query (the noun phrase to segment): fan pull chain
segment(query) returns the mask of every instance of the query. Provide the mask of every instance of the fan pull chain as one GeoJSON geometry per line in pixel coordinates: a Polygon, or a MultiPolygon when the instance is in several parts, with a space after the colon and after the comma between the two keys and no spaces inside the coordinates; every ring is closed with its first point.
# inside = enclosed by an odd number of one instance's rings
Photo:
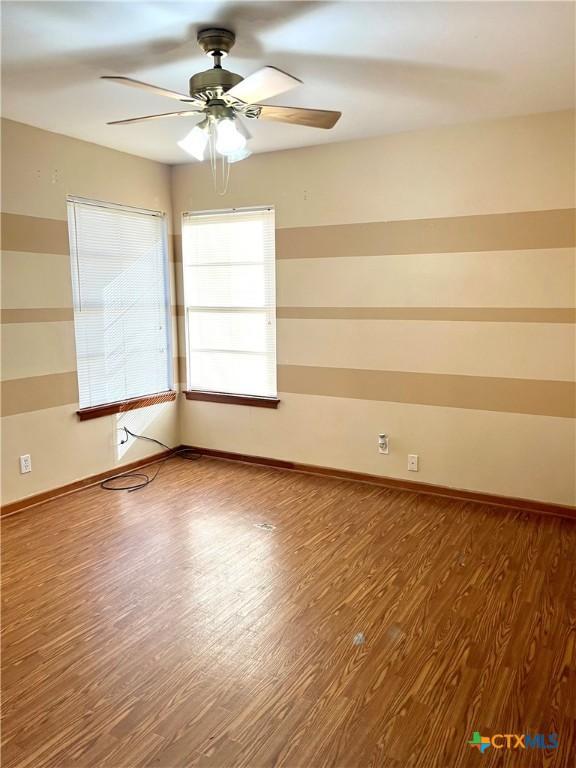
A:
{"type": "Polygon", "coordinates": [[[209,132],[209,144],[210,164],[215,192],[220,196],[224,196],[228,189],[230,173],[230,164],[226,156],[221,156],[219,165],[219,156],[216,150],[216,128],[214,124],[211,124],[209,132]]]}

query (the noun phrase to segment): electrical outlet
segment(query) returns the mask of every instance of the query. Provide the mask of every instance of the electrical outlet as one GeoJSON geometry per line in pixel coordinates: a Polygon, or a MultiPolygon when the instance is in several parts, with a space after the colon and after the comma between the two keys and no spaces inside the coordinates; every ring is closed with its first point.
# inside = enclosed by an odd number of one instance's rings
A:
{"type": "Polygon", "coordinates": [[[408,470],[411,471],[419,471],[419,456],[417,455],[408,455],[408,470]]]}
{"type": "Polygon", "coordinates": [[[389,439],[387,434],[381,433],[378,436],[378,449],[379,453],[384,454],[389,454],[389,439]]]}
{"type": "Polygon", "coordinates": [[[19,457],[20,467],[20,473],[23,474],[28,473],[32,471],[31,457],[28,453],[27,455],[23,455],[19,457]]]}

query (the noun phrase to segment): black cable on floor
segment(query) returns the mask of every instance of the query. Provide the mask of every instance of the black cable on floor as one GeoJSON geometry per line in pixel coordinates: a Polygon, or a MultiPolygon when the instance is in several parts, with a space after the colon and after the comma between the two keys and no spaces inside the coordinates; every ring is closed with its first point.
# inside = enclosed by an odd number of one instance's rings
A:
{"type": "Polygon", "coordinates": [[[160,461],[154,474],[149,475],[141,471],[130,471],[119,473],[107,478],[100,483],[100,487],[105,490],[133,492],[145,487],[154,481],[160,472],[165,462],[169,459],[178,456],[186,460],[192,461],[202,458],[200,454],[188,448],[172,449],[160,441],[150,437],[134,433],[126,427],[123,428],[126,434],[126,438],[122,440],[120,444],[127,442],[130,436],[134,438],[148,441],[156,444],[171,452],[165,458],[160,461]],[[137,482],[128,482],[128,484],[114,485],[109,484],[124,480],[134,480],[137,482]]]}

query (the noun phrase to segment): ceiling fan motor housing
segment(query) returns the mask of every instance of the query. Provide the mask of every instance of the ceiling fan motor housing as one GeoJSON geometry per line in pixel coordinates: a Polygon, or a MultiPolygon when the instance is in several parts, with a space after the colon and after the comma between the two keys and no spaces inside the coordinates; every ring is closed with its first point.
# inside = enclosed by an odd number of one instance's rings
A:
{"type": "Polygon", "coordinates": [[[190,96],[195,97],[216,94],[216,99],[224,93],[243,80],[243,77],[237,74],[221,68],[213,68],[194,74],[189,81],[190,96]]]}

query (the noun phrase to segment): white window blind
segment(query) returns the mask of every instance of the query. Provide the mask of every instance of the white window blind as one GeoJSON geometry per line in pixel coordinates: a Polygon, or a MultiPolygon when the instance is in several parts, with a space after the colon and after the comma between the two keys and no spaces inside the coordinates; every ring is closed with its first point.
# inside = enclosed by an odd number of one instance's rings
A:
{"type": "Polygon", "coordinates": [[[189,389],[245,395],[275,397],[277,393],[276,382],[275,232],[274,209],[266,208],[200,213],[186,213],[183,217],[183,255],[189,389]]]}
{"type": "Polygon", "coordinates": [[[85,408],[168,391],[172,384],[170,337],[170,316],[166,248],[165,219],[164,214],[79,199],[68,198],[68,213],[80,406],[85,408]]]}

